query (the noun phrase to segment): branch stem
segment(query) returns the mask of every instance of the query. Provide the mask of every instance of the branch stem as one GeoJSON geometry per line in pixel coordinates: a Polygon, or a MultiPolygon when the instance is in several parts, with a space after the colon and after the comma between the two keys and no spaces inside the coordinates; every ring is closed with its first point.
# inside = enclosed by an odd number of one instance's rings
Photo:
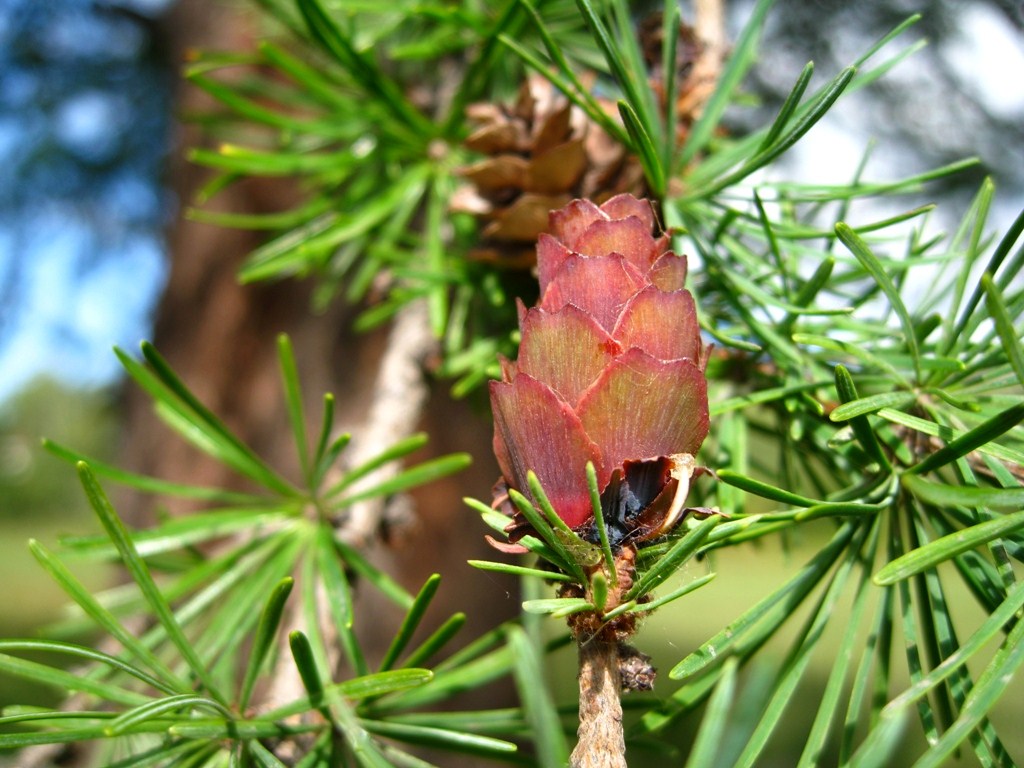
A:
{"type": "Polygon", "coordinates": [[[717,86],[723,64],[728,52],[724,6],[723,0],[695,0],[694,32],[701,45],[701,49],[687,78],[687,87],[681,96],[678,108],[681,115],[689,115],[693,119],[698,118],[717,86]]]}
{"type": "MultiPolygon", "coordinates": [[[[394,321],[375,387],[375,395],[366,419],[350,452],[349,460],[355,466],[377,454],[384,448],[413,434],[421,417],[429,392],[424,373],[425,361],[436,348],[437,342],[430,331],[429,312],[426,300],[416,299],[399,311],[394,321]]],[[[354,545],[365,546],[377,539],[385,512],[384,499],[375,498],[353,504],[338,534],[354,545]]],[[[378,483],[398,473],[399,467],[392,464],[381,468],[364,479],[360,487],[378,483]]]]}
{"type": "MultiPolygon", "coordinates": [[[[621,695],[622,691],[651,690],[656,674],[649,657],[633,648],[628,642],[636,630],[636,614],[625,613],[607,621],[602,616],[620,605],[634,583],[636,551],[631,545],[626,545],[615,555],[612,571],[602,564],[598,569],[603,570],[606,582],[611,585],[604,601],[603,611],[580,612],[570,615],[567,623],[578,645],[580,705],[579,714],[578,743],[571,756],[570,768],[626,768],[621,695]]],[[[590,586],[571,584],[562,588],[559,596],[594,598],[590,586]]]]}
{"type": "Polygon", "coordinates": [[[580,693],[578,743],[571,756],[570,768],[626,768],[622,708],[620,699],[621,681],[619,669],[619,644],[614,640],[609,640],[598,635],[586,640],[581,639],[579,647],[579,679],[580,693]]]}

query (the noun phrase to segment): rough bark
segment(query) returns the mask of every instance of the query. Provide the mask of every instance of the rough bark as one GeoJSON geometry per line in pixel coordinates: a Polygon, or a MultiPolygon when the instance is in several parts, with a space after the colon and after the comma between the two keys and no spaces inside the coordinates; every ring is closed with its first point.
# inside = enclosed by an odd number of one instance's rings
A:
{"type": "Polygon", "coordinates": [[[622,723],[623,712],[620,699],[621,681],[619,670],[619,643],[595,636],[588,642],[581,643],[578,650],[579,660],[579,682],[580,692],[578,742],[571,756],[570,763],[573,768],[626,768],[624,737],[622,723]]]}

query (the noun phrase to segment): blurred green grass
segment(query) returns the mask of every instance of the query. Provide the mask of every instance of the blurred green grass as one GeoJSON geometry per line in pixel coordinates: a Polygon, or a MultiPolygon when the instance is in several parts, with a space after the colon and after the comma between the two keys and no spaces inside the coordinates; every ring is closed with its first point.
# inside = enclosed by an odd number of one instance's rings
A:
{"type": "MultiPolygon", "coordinates": [[[[115,400],[110,392],[69,388],[46,378],[34,382],[0,406],[0,637],[37,637],[47,625],[61,618],[70,601],[39,565],[28,551],[27,542],[32,537],[52,549],[62,534],[98,533],[99,526],[89,508],[72,467],[44,452],[39,441],[45,436],[73,446],[105,460],[115,452],[118,429],[115,400]]],[[[56,694],[0,674],[0,707],[11,703],[40,704],[54,702],[56,694]]],[[[75,569],[78,575],[88,587],[99,589],[111,579],[111,569],[75,569]]]]}

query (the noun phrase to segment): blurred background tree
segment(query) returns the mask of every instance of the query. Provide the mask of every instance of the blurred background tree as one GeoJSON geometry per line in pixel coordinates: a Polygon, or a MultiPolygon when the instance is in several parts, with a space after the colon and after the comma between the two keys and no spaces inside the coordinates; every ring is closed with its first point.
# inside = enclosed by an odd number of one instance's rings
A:
{"type": "MultiPolygon", "coordinates": [[[[161,278],[157,233],[198,191],[205,176],[195,167],[173,159],[169,186],[159,186],[174,69],[186,49],[252,51],[266,23],[246,5],[182,2],[170,9],[138,4],[37,4],[8,1],[4,16],[7,131],[6,189],[0,343],[4,371],[18,370],[40,349],[57,349],[55,373],[89,385],[112,375],[80,365],[67,350],[83,348],[89,367],[111,358],[77,338],[84,328],[95,327],[97,309],[53,296],[89,296],[110,308],[127,310],[115,330],[100,331],[101,346],[148,334],[198,395],[274,466],[294,468],[295,459],[282,439],[288,420],[277,393],[274,339],[280,330],[292,336],[307,393],[336,392],[342,424],[358,424],[375,395],[377,364],[388,345],[386,329],[356,335],[349,329],[360,308],[333,301],[319,314],[309,311],[317,297],[312,282],[287,281],[240,287],[235,277],[245,258],[264,241],[261,234],[176,219],[169,229],[167,288],[155,312],[154,333],[144,331],[144,318],[161,278]],[[29,335],[43,317],[54,320],[42,335],[29,335]],[[80,29],[108,35],[110,43],[100,44],[80,29]],[[50,344],[62,336],[71,336],[72,345],[50,344]]],[[[820,138],[775,171],[779,177],[838,183],[853,173],[865,145],[856,128],[879,140],[873,163],[891,166],[893,179],[977,154],[983,165],[938,181],[952,203],[939,209],[959,213],[985,174],[994,173],[1001,187],[992,221],[1004,230],[1016,213],[1024,176],[1019,137],[1024,98],[1007,79],[975,73],[987,60],[963,51],[982,38],[975,51],[997,49],[1003,57],[988,67],[1020,71],[1020,11],[1003,3],[931,3],[908,39],[928,38],[932,43],[873,87],[850,95],[807,138],[820,138]]],[[[470,405],[447,398],[450,381],[434,382],[422,428],[431,433],[433,451],[469,450],[477,459],[472,474],[418,499],[419,526],[404,528],[408,518],[395,510],[396,545],[376,554],[412,591],[432,571],[465,574],[464,560],[482,555],[480,529],[457,500],[463,495],[483,497],[497,472],[490,460],[490,424],[470,405]]],[[[770,122],[806,60],[815,59],[819,72],[836,72],[916,8],[881,2],[848,7],[840,3],[781,5],[768,17],[760,61],[745,84],[754,108],[730,110],[726,122],[737,135],[770,122]]],[[[128,468],[162,477],[221,487],[236,482],[221,466],[180,443],[168,443],[141,397],[129,394],[119,449],[128,468]]],[[[303,193],[292,180],[248,179],[225,188],[204,211],[278,213],[296,204],[303,193]]],[[[477,623],[469,637],[519,609],[512,584],[447,595],[477,623]]],[[[664,642],[666,668],[740,610],[702,606],[708,624],[695,628],[688,619],[650,630],[664,642]]],[[[199,88],[178,89],[181,114],[198,114],[211,108],[199,88]]],[[[152,521],[154,511],[141,497],[125,496],[119,509],[132,520],[152,521]]],[[[62,426],[37,429],[87,453],[103,456],[74,434],[62,426]]],[[[730,3],[730,39],[736,38],[752,4],[730,3]]],[[[175,140],[176,151],[209,141],[191,127],[175,140]]],[[[740,606],[751,604],[751,586],[739,578],[731,591],[740,606]]],[[[743,570],[749,573],[751,554],[743,551],[743,570]]],[[[941,197],[932,185],[922,201],[941,197]]]]}

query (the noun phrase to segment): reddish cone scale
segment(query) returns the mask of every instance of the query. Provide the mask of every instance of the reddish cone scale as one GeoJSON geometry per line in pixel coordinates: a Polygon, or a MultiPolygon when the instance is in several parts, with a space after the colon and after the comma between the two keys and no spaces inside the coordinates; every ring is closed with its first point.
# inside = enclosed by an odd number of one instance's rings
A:
{"type": "Polygon", "coordinates": [[[536,307],[521,312],[522,339],[517,362],[502,361],[502,381],[489,385],[495,422],[494,448],[507,486],[528,495],[527,471],[534,470],[558,515],[573,529],[587,535],[594,522],[584,467],[589,460],[595,465],[605,516],[617,542],[640,541],[659,534],[677,522],[696,452],[709,431],[704,357],[693,296],[683,288],[687,261],[669,250],[668,236],[653,237],[654,215],[649,202],[621,194],[599,207],[581,199],[550,215],[550,234],[541,234],[537,247],[540,299],[536,307]]]}

